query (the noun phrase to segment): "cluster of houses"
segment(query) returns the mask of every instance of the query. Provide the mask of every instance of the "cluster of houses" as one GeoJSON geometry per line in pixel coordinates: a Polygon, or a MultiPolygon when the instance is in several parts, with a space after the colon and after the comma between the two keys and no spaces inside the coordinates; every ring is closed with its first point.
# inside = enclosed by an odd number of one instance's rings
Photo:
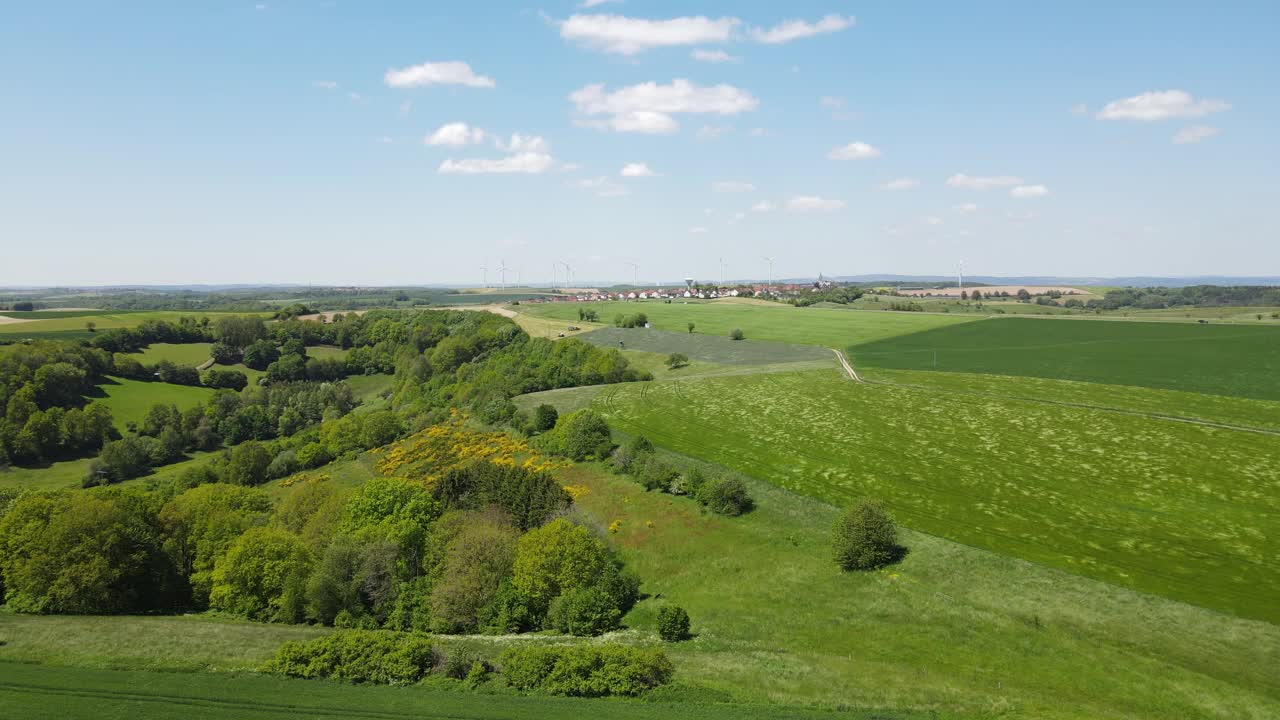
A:
{"type": "Polygon", "coordinates": [[[696,299],[710,299],[736,297],[792,296],[805,292],[817,292],[823,287],[829,286],[831,282],[801,284],[745,285],[731,288],[719,287],[660,288],[649,290],[591,291],[555,296],[542,296],[525,301],[530,303],[547,302],[575,302],[696,299]]]}

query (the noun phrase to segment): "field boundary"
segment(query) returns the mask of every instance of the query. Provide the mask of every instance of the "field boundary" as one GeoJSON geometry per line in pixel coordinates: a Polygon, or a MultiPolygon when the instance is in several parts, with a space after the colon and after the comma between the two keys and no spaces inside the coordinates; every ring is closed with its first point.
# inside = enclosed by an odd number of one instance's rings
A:
{"type": "Polygon", "coordinates": [[[830,348],[839,361],[848,377],[856,382],[861,383],[865,382],[845,356],[840,350],[834,348],[830,348]]]}

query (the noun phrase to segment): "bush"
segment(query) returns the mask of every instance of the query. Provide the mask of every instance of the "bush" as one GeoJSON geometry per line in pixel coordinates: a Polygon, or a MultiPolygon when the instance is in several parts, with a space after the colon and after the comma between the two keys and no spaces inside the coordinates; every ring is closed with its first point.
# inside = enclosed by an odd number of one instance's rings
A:
{"type": "Polygon", "coordinates": [[[598,587],[587,587],[570,592],[557,598],[551,605],[548,615],[548,624],[559,632],[580,636],[595,636],[619,629],[622,613],[615,600],[605,589],[598,587]]]}
{"type": "Polygon", "coordinates": [[[543,436],[542,447],[548,452],[565,456],[576,461],[606,458],[613,447],[609,427],[603,418],[595,411],[584,409],[559,418],[553,431],[543,436]]]}
{"type": "Polygon", "coordinates": [[[534,415],[531,425],[531,429],[535,432],[545,432],[554,428],[559,416],[556,408],[548,404],[540,404],[535,408],[534,415]]]}
{"type": "Polygon", "coordinates": [[[632,472],[637,482],[650,491],[668,492],[679,475],[678,469],[650,453],[641,456],[632,463],[632,472]]]}
{"type": "Polygon", "coordinates": [[[239,391],[248,385],[248,381],[247,377],[243,372],[236,370],[230,370],[212,369],[205,374],[203,381],[205,386],[216,389],[225,388],[239,391]]]}
{"type": "Polygon", "coordinates": [[[689,361],[688,357],[682,353],[677,352],[673,352],[666,358],[665,363],[668,368],[672,370],[688,365],[689,361]]]}
{"type": "Polygon", "coordinates": [[[896,540],[896,529],[893,521],[877,501],[865,499],[844,512],[835,525],[833,532],[834,559],[843,570],[871,570],[893,562],[901,552],[896,540]]]}
{"type": "Polygon", "coordinates": [[[690,621],[687,613],[683,608],[671,605],[660,607],[658,614],[658,634],[664,642],[678,642],[689,638],[690,621]]]}
{"type": "Polygon", "coordinates": [[[328,678],[348,680],[356,683],[407,684],[418,682],[429,673],[435,659],[430,639],[417,634],[370,630],[339,630],[310,642],[290,641],[281,646],[273,659],[263,666],[262,671],[303,678],[328,678]]]}
{"type": "Polygon", "coordinates": [[[498,661],[502,672],[511,686],[524,691],[542,691],[550,694],[583,697],[598,697],[614,695],[633,696],[670,682],[673,672],[673,665],[661,650],[637,648],[613,644],[588,646],[515,647],[503,652],[498,661]]]}
{"type": "Polygon", "coordinates": [[[750,511],[754,508],[754,503],[747,490],[744,483],[738,478],[728,477],[705,483],[696,492],[696,498],[711,511],[720,514],[731,516],[737,516],[750,511]]]}
{"type": "Polygon", "coordinates": [[[739,341],[744,339],[744,334],[742,330],[735,328],[730,332],[730,337],[732,340],[739,341]]]}

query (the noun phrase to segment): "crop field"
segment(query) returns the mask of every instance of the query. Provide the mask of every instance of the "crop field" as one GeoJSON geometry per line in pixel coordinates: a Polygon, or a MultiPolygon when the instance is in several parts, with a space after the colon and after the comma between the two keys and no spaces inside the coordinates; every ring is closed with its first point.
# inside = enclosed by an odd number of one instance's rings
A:
{"type": "Polygon", "coordinates": [[[109,312],[95,311],[68,311],[52,313],[39,312],[27,313],[4,312],[0,314],[10,316],[27,316],[28,321],[8,324],[0,324],[0,335],[14,335],[22,337],[51,337],[59,339],[69,339],[64,335],[73,334],[77,336],[93,337],[85,328],[86,322],[93,322],[98,330],[136,326],[148,319],[176,322],[181,317],[209,318],[212,322],[224,315],[267,315],[263,313],[188,312],[172,311],[113,311],[109,312]],[[55,317],[47,319],[43,316],[51,314],[55,317]],[[30,320],[29,316],[40,316],[30,320]]]}
{"type": "Polygon", "coordinates": [[[123,431],[129,422],[141,422],[154,404],[163,403],[176,405],[180,411],[205,402],[215,392],[208,388],[156,382],[147,382],[124,378],[108,378],[109,382],[97,386],[104,396],[94,399],[107,405],[111,410],[116,426],[123,431]]]}
{"type": "Polygon", "coordinates": [[[1280,400],[1280,328],[1214,324],[1155,323],[1003,318],[935,329],[852,346],[848,351],[856,367],[962,372],[1072,380],[1167,389],[1268,400],[1280,400]]]}
{"type": "Polygon", "coordinates": [[[905,386],[855,384],[833,370],[707,378],[667,383],[609,386],[594,401],[622,431],[645,434],[665,447],[739,470],[837,505],[865,495],[882,499],[904,524],[916,529],[1121,585],[1252,618],[1280,621],[1280,494],[1280,436],[1211,427],[1090,409],[961,394],[946,394],[905,386]]]}
{"type": "Polygon", "coordinates": [[[842,348],[854,344],[973,321],[975,316],[888,312],[868,312],[810,307],[800,308],[779,304],[722,300],[667,304],[659,302],[552,303],[519,306],[520,312],[576,324],[578,309],[594,309],[604,323],[611,323],[615,315],[645,314],[654,328],[679,333],[687,332],[687,322],[695,323],[695,333],[725,336],[734,328],[742,329],[747,339],[842,348]]]}
{"type": "Polygon", "coordinates": [[[163,360],[171,362],[180,367],[197,367],[210,359],[210,350],[213,343],[194,343],[182,344],[154,343],[142,351],[130,355],[143,364],[152,365],[163,360]]]}
{"type": "Polygon", "coordinates": [[[668,354],[674,352],[683,353],[691,359],[727,365],[749,365],[811,361],[831,361],[833,356],[830,351],[816,346],[753,341],[735,341],[727,336],[707,335],[639,328],[629,329],[609,327],[585,333],[578,339],[603,347],[620,347],[654,353],[668,354]]]}

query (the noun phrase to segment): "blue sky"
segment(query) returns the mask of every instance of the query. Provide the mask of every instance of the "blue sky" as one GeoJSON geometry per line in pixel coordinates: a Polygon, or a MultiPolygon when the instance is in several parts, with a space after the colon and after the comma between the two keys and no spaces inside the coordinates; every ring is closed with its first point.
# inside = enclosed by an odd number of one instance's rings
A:
{"type": "Polygon", "coordinates": [[[554,261],[568,261],[582,280],[630,279],[633,261],[644,281],[718,277],[721,257],[730,277],[763,277],[766,255],[776,256],[776,275],[951,273],[961,259],[972,274],[1111,275],[1280,274],[1280,121],[1280,5],[1270,2],[1203,3],[849,2],[755,2],[453,3],[267,0],[257,3],[24,3],[5,7],[0,33],[0,284],[307,282],[331,284],[479,283],[481,265],[521,267],[524,280],[546,282],[554,261]]]}

